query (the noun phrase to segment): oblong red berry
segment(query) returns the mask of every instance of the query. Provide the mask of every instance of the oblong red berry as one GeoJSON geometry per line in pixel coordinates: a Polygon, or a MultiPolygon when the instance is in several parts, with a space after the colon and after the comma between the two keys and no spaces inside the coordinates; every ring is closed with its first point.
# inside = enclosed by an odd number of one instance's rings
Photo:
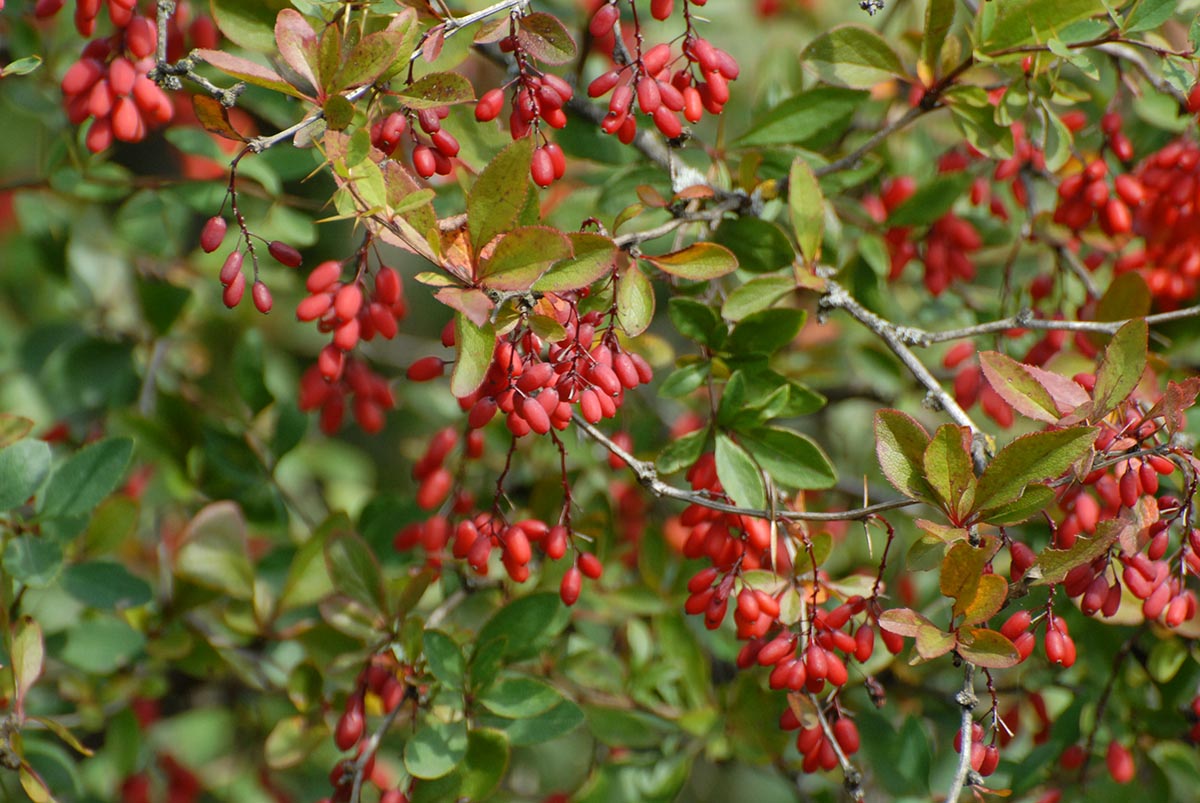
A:
{"type": "Polygon", "coordinates": [[[227,228],[227,221],[222,216],[214,216],[206,221],[200,236],[200,243],[202,250],[206,253],[211,253],[219,248],[226,234],[227,228]]]}
{"type": "Polygon", "coordinates": [[[261,281],[255,281],[252,287],[252,300],[256,308],[260,313],[265,314],[269,313],[272,307],[273,301],[270,291],[266,284],[261,281]]]}
{"type": "Polygon", "coordinates": [[[281,264],[287,267],[296,268],[302,264],[302,257],[299,251],[289,244],[277,240],[271,241],[268,245],[268,251],[273,258],[281,264]]]}

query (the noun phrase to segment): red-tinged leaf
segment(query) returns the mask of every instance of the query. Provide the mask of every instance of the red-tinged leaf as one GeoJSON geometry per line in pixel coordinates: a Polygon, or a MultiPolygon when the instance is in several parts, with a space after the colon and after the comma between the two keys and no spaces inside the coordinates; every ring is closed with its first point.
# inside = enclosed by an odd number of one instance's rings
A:
{"type": "Polygon", "coordinates": [[[277,48],[282,59],[297,75],[307,80],[314,91],[321,86],[317,76],[317,65],[319,61],[319,41],[316,33],[308,19],[295,10],[289,8],[281,11],[276,18],[275,29],[275,39],[277,48]]]}
{"type": "Polygon", "coordinates": [[[673,200],[682,200],[705,199],[715,197],[715,192],[711,186],[701,184],[697,184],[684,188],[674,194],[673,200]]]}
{"type": "Polygon", "coordinates": [[[1165,419],[1164,427],[1167,434],[1172,434],[1185,428],[1187,423],[1186,411],[1195,405],[1197,397],[1200,396],[1200,377],[1191,376],[1181,382],[1169,381],[1162,398],[1144,417],[1148,420],[1160,415],[1165,419]]]}
{"type": "Polygon", "coordinates": [[[1148,339],[1148,327],[1144,319],[1136,319],[1126,323],[1117,331],[1106,348],[1096,375],[1096,382],[1093,392],[1092,420],[1099,420],[1123,402],[1136,387],[1145,371],[1147,359],[1148,339]]]}
{"type": "Polygon", "coordinates": [[[45,649],[41,628],[36,620],[29,616],[25,616],[16,622],[15,630],[11,643],[11,669],[13,676],[16,701],[16,709],[19,715],[23,715],[23,708],[26,695],[41,675],[44,667],[45,649]]]}
{"type": "Polygon", "coordinates": [[[649,325],[652,320],[655,308],[655,296],[652,284],[639,268],[635,261],[631,261],[628,267],[622,272],[617,281],[616,299],[618,320],[628,336],[632,337],[641,334],[649,325]]]}
{"type": "Polygon", "coordinates": [[[934,499],[934,493],[924,477],[924,454],[932,438],[920,424],[908,415],[896,410],[881,410],[876,413],[874,425],[877,457],[884,475],[898,491],[910,497],[928,500],[934,499]]]}
{"type": "Polygon", "coordinates": [[[573,255],[556,263],[534,283],[532,290],[545,293],[556,293],[587,287],[601,278],[610,275],[616,266],[619,250],[610,238],[598,234],[586,232],[567,233],[572,246],[573,255]]]}
{"type": "Polygon", "coordinates": [[[1033,376],[1026,366],[998,352],[988,351],[980,354],[980,361],[985,377],[995,391],[1019,413],[1029,418],[1047,423],[1056,423],[1061,414],[1049,390],[1033,376]]]}
{"type": "Polygon", "coordinates": [[[422,44],[422,56],[426,62],[431,64],[435,62],[440,55],[445,41],[445,30],[444,26],[438,26],[429,30],[422,44]]]}
{"type": "Polygon", "coordinates": [[[198,49],[193,51],[194,56],[233,77],[251,84],[286,94],[298,98],[305,98],[304,93],[290,84],[272,69],[241,57],[232,55],[218,50],[198,49]]]}
{"type": "Polygon", "coordinates": [[[663,272],[685,279],[700,281],[705,281],[721,277],[737,269],[737,259],[729,249],[711,242],[698,242],[679,251],[659,256],[642,256],[648,261],[663,272]]]}
{"type": "Polygon", "coordinates": [[[215,99],[208,95],[198,94],[192,96],[193,107],[199,122],[206,131],[234,141],[244,142],[245,138],[233,128],[228,115],[228,109],[215,99]]]}
{"type": "Polygon", "coordinates": [[[665,208],[668,204],[668,202],[657,189],[650,185],[643,184],[635,187],[635,192],[642,203],[645,207],[654,208],[665,208]]]}
{"type": "Polygon", "coordinates": [[[19,766],[19,780],[22,788],[32,803],[54,803],[55,799],[44,781],[28,762],[22,760],[19,766]]]}
{"type": "Polygon", "coordinates": [[[429,232],[437,230],[437,217],[431,201],[409,208],[405,202],[415,194],[424,192],[429,189],[416,179],[402,164],[394,160],[387,160],[381,164],[387,190],[388,205],[418,232],[429,232]]]}
{"type": "Polygon", "coordinates": [[[542,62],[555,65],[565,64],[574,59],[577,49],[574,39],[559,19],[551,14],[537,12],[520,17],[518,39],[524,48],[542,62]]]}
{"type": "Polygon", "coordinates": [[[959,520],[971,507],[974,497],[976,481],[969,452],[972,435],[967,428],[946,423],[938,429],[924,452],[923,465],[925,479],[934,490],[952,519],[959,520]]]}
{"type": "Polygon", "coordinates": [[[462,314],[477,326],[481,327],[489,322],[494,306],[492,302],[483,291],[475,288],[446,287],[437,291],[434,295],[437,300],[462,314]]]}
{"type": "Polygon", "coordinates": [[[1044,549],[1026,575],[1034,586],[1060,583],[1072,569],[1090,562],[1109,550],[1114,542],[1121,541],[1131,555],[1142,547],[1139,537],[1145,530],[1147,526],[1158,518],[1157,504],[1152,498],[1142,497],[1134,510],[1123,508],[1117,518],[1101,522],[1092,538],[1080,536],[1071,548],[1064,550],[1044,549]]]}
{"type": "Polygon", "coordinates": [[[1002,607],[1007,597],[1008,583],[1003,577],[993,574],[985,574],[980,577],[979,583],[971,600],[962,606],[955,604],[956,613],[960,613],[964,616],[962,624],[967,625],[973,625],[986,621],[996,614],[1002,607]]]}
{"type": "Polygon", "coordinates": [[[926,661],[935,659],[949,652],[955,645],[955,636],[940,629],[931,624],[920,626],[917,631],[915,645],[919,658],[926,661]]]}
{"type": "Polygon", "coordinates": [[[341,67],[334,76],[331,87],[325,88],[330,94],[374,82],[398,60],[407,60],[408,54],[402,52],[404,43],[407,37],[407,30],[384,30],[369,34],[358,41],[341,67]]]}
{"type": "Polygon", "coordinates": [[[1015,645],[1002,634],[993,630],[982,628],[967,628],[960,631],[958,637],[957,651],[966,660],[978,666],[991,669],[999,669],[1013,667],[1021,661],[1015,645]]]}
{"type": "Polygon", "coordinates": [[[31,716],[29,720],[39,723],[52,732],[60,739],[81,755],[89,757],[94,755],[94,751],[82,744],[76,736],[65,726],[51,718],[39,716],[31,716]]]}
{"type": "Polygon", "coordinates": [[[471,242],[476,254],[497,236],[515,226],[531,192],[530,170],[533,148],[532,137],[525,137],[514,141],[498,153],[482,171],[467,196],[466,210],[471,242]]]}
{"type": "Polygon", "coordinates": [[[553,263],[571,256],[571,243],[563,233],[550,227],[530,226],[513,230],[499,239],[491,256],[479,266],[478,277],[485,287],[508,292],[522,292],[528,290],[549,268],[553,263]]]}
{"type": "Polygon", "coordinates": [[[885,611],[879,616],[879,625],[886,630],[907,637],[915,637],[922,626],[934,627],[933,623],[923,615],[909,608],[899,608],[885,611]]]}
{"type": "Polygon", "coordinates": [[[444,72],[434,72],[421,77],[398,94],[400,101],[405,105],[413,109],[423,109],[474,101],[475,97],[472,86],[466,78],[456,73],[444,72]]]}
{"type": "Polygon", "coordinates": [[[1089,451],[1098,433],[1095,427],[1080,426],[1072,428],[1035,433],[1018,438],[1003,448],[990,463],[978,482],[974,510],[998,507],[1019,498],[1027,484],[1051,479],[1060,475],[1089,451]]]}
{"type": "Polygon", "coordinates": [[[460,398],[470,395],[481,385],[491,364],[496,342],[495,329],[489,321],[479,325],[469,320],[463,313],[455,315],[456,359],[451,379],[451,393],[460,398]]]}
{"type": "Polygon", "coordinates": [[[233,502],[223,501],[213,503],[200,510],[185,527],[175,559],[175,574],[199,585],[213,589],[236,599],[250,599],[253,593],[254,570],[250,560],[245,520],[239,507],[233,502]]]}

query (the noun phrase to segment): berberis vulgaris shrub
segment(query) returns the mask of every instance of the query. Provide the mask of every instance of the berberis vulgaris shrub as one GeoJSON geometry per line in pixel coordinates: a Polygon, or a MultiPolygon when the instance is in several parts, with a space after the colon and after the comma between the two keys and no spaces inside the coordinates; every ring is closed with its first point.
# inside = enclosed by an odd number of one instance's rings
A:
{"type": "Polygon", "coordinates": [[[845,800],[1192,801],[1200,788],[1200,522],[1196,521],[1200,319],[1200,159],[1197,0],[500,0],[0,0],[0,634],[0,796],[12,800],[144,803],[827,801],[845,800]]]}

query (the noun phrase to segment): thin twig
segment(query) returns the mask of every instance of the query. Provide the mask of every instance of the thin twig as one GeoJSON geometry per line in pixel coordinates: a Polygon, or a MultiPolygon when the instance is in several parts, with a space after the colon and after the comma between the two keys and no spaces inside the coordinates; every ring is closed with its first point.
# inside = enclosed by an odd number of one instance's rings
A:
{"type": "Polygon", "coordinates": [[[861,802],[864,798],[864,793],[862,787],[862,773],[846,755],[839,744],[815,694],[808,693],[808,697],[815,709],[820,726],[824,734],[826,742],[830,744],[842,769],[844,777],[844,787],[853,800],[861,802]]]}
{"type": "Polygon", "coordinates": [[[974,691],[974,679],[975,665],[969,662],[964,662],[964,681],[961,689],[955,696],[956,703],[960,706],[961,714],[960,732],[961,736],[961,749],[957,768],[945,803],[956,803],[966,783],[971,770],[973,712],[978,700],[974,691]]]}

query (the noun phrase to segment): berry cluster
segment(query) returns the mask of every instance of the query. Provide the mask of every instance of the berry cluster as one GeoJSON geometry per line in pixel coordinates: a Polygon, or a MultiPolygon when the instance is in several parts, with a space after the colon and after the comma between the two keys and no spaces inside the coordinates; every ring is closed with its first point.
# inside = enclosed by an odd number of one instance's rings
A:
{"type": "Polygon", "coordinates": [[[554,74],[537,70],[531,63],[530,55],[523,48],[515,30],[517,23],[515,17],[512,22],[513,32],[498,42],[501,52],[513,53],[518,75],[504,86],[490,89],[481,96],[475,108],[475,119],[480,122],[489,122],[496,119],[503,109],[506,89],[511,89],[510,112],[508,122],[509,131],[513,141],[528,136],[539,137],[544,141],[535,148],[531,165],[531,176],[540,187],[546,187],[565,174],[565,155],[556,143],[546,141],[539,125],[543,122],[555,129],[562,129],[568,121],[563,107],[574,96],[574,89],[567,81],[554,74]]]}
{"type": "MultiPolygon", "coordinates": [[[[636,55],[628,64],[622,64],[592,80],[587,94],[594,99],[611,94],[609,110],[601,126],[604,133],[615,134],[625,144],[631,143],[638,129],[633,106],[635,98],[640,112],[650,117],[657,128],[667,139],[676,139],[683,133],[683,126],[679,114],[689,123],[699,123],[705,111],[718,116],[730,98],[729,83],[738,77],[740,70],[735,58],[695,33],[689,16],[679,55],[673,55],[670,43],[660,43],[642,52],[640,29],[636,41],[636,55]],[[681,57],[684,64],[673,69],[681,57]]],[[[598,39],[613,35],[620,16],[616,1],[600,6],[590,20],[589,32],[598,39]]],[[[671,0],[654,0],[651,14],[657,19],[666,19],[674,8],[671,0]]]]}
{"type": "MultiPolygon", "coordinates": [[[[813,773],[819,769],[828,771],[838,767],[838,757],[820,722],[805,728],[793,709],[789,707],[785,710],[780,719],[780,728],[786,731],[799,730],[796,742],[797,751],[804,757],[802,768],[804,772],[813,773]]],[[[860,746],[860,736],[856,725],[853,720],[845,716],[841,716],[831,723],[830,727],[837,745],[847,757],[856,754],[860,746]]]]}
{"type": "Polygon", "coordinates": [[[1143,202],[1133,208],[1132,232],[1143,239],[1143,247],[1119,257],[1114,267],[1117,274],[1136,270],[1143,276],[1152,294],[1161,307],[1171,310],[1194,300],[1200,287],[1200,154],[1200,146],[1188,140],[1176,140],[1148,157],[1136,168],[1131,177],[1143,191],[1143,202]]]}
{"type": "MultiPolygon", "coordinates": [[[[250,232],[236,207],[235,200],[234,213],[239,224],[240,238],[245,245],[245,252],[239,247],[230,252],[223,263],[219,276],[223,289],[223,303],[231,309],[239,305],[244,295],[247,280],[243,269],[246,253],[250,255],[253,268],[251,294],[254,305],[258,311],[264,314],[269,313],[273,305],[273,298],[267,285],[259,279],[257,255],[250,232]]],[[[223,217],[219,214],[208,219],[201,230],[200,247],[206,253],[212,253],[222,246],[229,225],[223,217]]],[[[302,257],[299,251],[292,246],[281,241],[272,241],[267,244],[269,254],[282,265],[297,269],[302,263],[302,257]]]]}
{"type": "MultiPolygon", "coordinates": [[[[984,729],[977,721],[971,725],[970,765],[973,770],[983,777],[988,777],[995,771],[998,765],[1000,756],[999,750],[995,743],[995,731],[993,731],[993,743],[984,745],[985,733],[984,729]]],[[[958,730],[955,735],[954,746],[956,752],[961,754],[964,748],[963,744],[962,731],[958,730]]]]}
{"type": "Polygon", "coordinates": [[[1141,182],[1132,175],[1121,173],[1109,179],[1108,164],[1102,159],[1098,158],[1085,165],[1082,171],[1064,178],[1058,186],[1058,202],[1053,219],[1077,233],[1096,222],[1108,237],[1121,237],[1129,235],[1133,228],[1133,210],[1139,207],[1147,197],[1141,182]]]}
{"type": "MultiPolygon", "coordinates": [[[[975,277],[975,267],[969,255],[982,246],[982,239],[972,224],[950,211],[930,225],[920,240],[924,245],[924,283],[928,291],[936,296],[946,290],[955,278],[969,280],[975,277]]],[[[892,212],[916,192],[916,182],[911,176],[901,176],[884,182],[879,195],[868,196],[863,203],[868,214],[878,223],[884,223],[892,212]]],[[[888,228],[884,235],[890,258],[889,280],[896,280],[910,261],[921,255],[918,241],[914,240],[913,226],[893,226],[888,228]]]]}
{"type": "Polygon", "coordinates": [[[369,741],[366,726],[367,697],[372,697],[384,714],[390,714],[405,701],[418,695],[418,689],[408,682],[409,669],[399,665],[389,656],[375,656],[358,678],[354,688],[348,697],[334,729],[334,741],[338,749],[343,752],[354,751],[354,757],[338,761],[328,778],[335,791],[321,803],[345,803],[351,799],[354,777],[357,771],[380,790],[380,803],[407,803],[408,798],[404,790],[397,788],[388,771],[376,763],[374,751],[364,757],[369,741]]]}
{"type": "Polygon", "coordinates": [[[378,335],[386,339],[393,339],[398,331],[398,323],[408,312],[399,273],[386,265],[377,266],[371,288],[367,282],[369,246],[365,245],[359,250],[355,275],[348,281],[342,282],[343,262],[332,260],[320,263],[310,273],[306,281],[307,296],[298,303],[296,314],[300,321],[316,321],[320,331],[332,334],[331,342],[322,349],[315,364],[301,378],[300,410],[321,409],[320,423],[323,432],[332,433],[340,427],[346,405],[346,394],[353,394],[353,414],[360,427],[369,434],[381,431],[385,423],[385,412],[395,406],[388,380],[372,371],[366,363],[349,355],[361,341],[371,341],[378,335]]]}
{"type": "Polygon", "coordinates": [[[453,159],[459,152],[460,146],[456,138],[442,127],[442,121],[450,114],[448,105],[414,111],[408,108],[393,112],[373,124],[370,130],[372,144],[389,156],[395,153],[405,133],[409,133],[413,144],[411,158],[414,171],[423,178],[428,179],[435,175],[448,176],[453,173],[453,159]]]}

